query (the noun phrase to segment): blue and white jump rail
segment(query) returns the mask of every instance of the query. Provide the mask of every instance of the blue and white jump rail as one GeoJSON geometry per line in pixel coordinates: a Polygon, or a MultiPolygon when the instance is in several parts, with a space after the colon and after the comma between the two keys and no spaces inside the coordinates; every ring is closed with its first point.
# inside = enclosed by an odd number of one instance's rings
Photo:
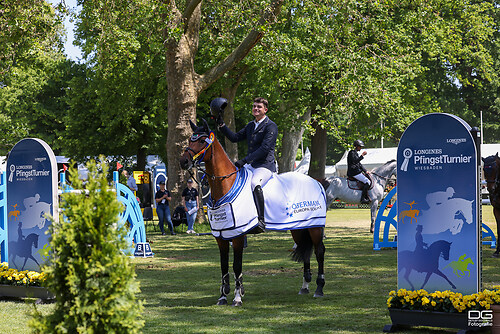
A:
{"type": "MultiPolygon", "coordinates": [[[[389,239],[389,233],[392,226],[397,233],[397,199],[390,209],[388,206],[397,191],[397,187],[394,187],[387,195],[381,204],[377,214],[374,228],[373,243],[373,250],[380,250],[383,248],[397,248],[397,243],[396,239],[392,240],[389,239]],[[380,229],[382,224],[384,224],[382,239],[380,239],[380,229]],[[389,210],[386,215],[385,213],[388,208],[389,210]]],[[[487,245],[489,244],[491,248],[496,248],[497,240],[493,232],[486,224],[482,223],[482,244],[487,245]],[[484,240],[490,236],[491,240],[484,240]]]]}
{"type": "MultiPolygon", "coordinates": [[[[128,222],[129,224],[126,239],[128,242],[130,247],[123,251],[128,255],[133,254],[137,257],[149,257],[153,256],[150,246],[146,239],[145,227],[142,213],[137,200],[132,191],[126,186],[120,183],[119,182],[119,175],[117,171],[113,171],[113,176],[114,186],[117,194],[117,198],[123,205],[125,209],[120,213],[119,220],[119,226],[123,226],[128,222]]],[[[76,191],[66,183],[65,173],[60,173],[60,186],[63,193],[65,192],[76,191]]]]}
{"type": "Polygon", "coordinates": [[[0,173],[0,255],[1,253],[0,260],[2,262],[8,262],[8,243],[7,220],[7,200],[6,177],[6,173],[0,173]]]}

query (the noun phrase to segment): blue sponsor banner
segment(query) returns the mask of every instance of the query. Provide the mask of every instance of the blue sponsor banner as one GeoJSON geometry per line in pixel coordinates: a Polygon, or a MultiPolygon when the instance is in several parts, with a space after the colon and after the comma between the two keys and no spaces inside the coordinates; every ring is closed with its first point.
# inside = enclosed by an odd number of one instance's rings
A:
{"type": "Polygon", "coordinates": [[[450,114],[436,113],[422,116],[411,124],[404,133],[399,143],[397,157],[398,164],[397,183],[398,221],[398,288],[413,290],[424,289],[428,291],[438,291],[449,290],[469,294],[478,292],[480,288],[480,269],[481,261],[479,249],[480,242],[479,199],[479,174],[477,162],[477,149],[471,131],[471,127],[461,119],[450,114]]]}
{"type": "Polygon", "coordinates": [[[48,144],[39,139],[28,138],[18,142],[10,152],[7,162],[7,191],[8,231],[9,267],[21,270],[29,270],[40,271],[40,265],[45,261],[41,253],[48,247],[49,236],[46,232],[51,222],[45,216],[50,215],[58,221],[57,165],[56,158],[48,144]]]}

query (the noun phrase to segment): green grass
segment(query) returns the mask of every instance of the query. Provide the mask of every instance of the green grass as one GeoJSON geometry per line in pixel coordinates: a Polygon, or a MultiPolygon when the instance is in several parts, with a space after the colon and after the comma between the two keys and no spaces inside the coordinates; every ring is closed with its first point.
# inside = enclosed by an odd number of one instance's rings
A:
{"type": "MultiPolygon", "coordinates": [[[[248,247],[245,251],[243,269],[246,294],[241,308],[215,305],[219,294],[220,277],[219,256],[215,240],[210,236],[198,236],[179,233],[175,236],[163,236],[152,232],[148,234],[155,257],[151,258],[140,258],[134,259],[142,291],[140,297],[144,302],[145,333],[381,333],[383,326],[390,323],[386,303],[388,291],[396,289],[396,250],[372,251],[373,236],[369,232],[369,211],[360,209],[344,209],[328,211],[325,245],[326,249],[325,275],[326,277],[325,298],[315,298],[311,295],[297,295],[302,283],[302,273],[301,264],[290,261],[290,252],[293,242],[289,232],[272,232],[248,237],[248,247]]],[[[32,307],[28,302],[11,300],[0,302],[0,333],[29,333],[26,323],[32,307]]],[[[499,259],[490,258],[491,249],[483,246],[483,284],[485,288],[500,283],[499,259]]],[[[399,333],[442,333],[443,329],[411,328],[399,333]]],[[[312,261],[313,279],[311,289],[315,290],[316,262],[312,261]]],[[[52,305],[41,305],[41,309],[47,313],[52,305]]],[[[231,300],[233,295],[234,279],[231,278],[231,300]]],[[[486,220],[487,213],[489,206],[482,212],[486,220]]]]}

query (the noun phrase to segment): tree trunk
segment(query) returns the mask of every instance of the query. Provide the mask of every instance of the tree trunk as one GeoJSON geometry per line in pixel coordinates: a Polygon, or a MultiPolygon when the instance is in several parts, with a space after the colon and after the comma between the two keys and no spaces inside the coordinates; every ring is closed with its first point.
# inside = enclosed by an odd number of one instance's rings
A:
{"type": "Polygon", "coordinates": [[[166,47],[166,76],[168,85],[167,89],[168,93],[168,104],[167,121],[168,127],[166,148],[167,154],[167,177],[168,175],[167,187],[170,191],[172,196],[171,205],[174,208],[181,203],[181,194],[189,177],[185,171],[181,170],[179,162],[180,157],[192,132],[189,122],[191,120],[196,123],[196,107],[198,95],[196,84],[198,80],[198,76],[194,70],[194,55],[197,49],[199,36],[198,32],[201,13],[200,6],[197,6],[189,20],[188,26],[188,30],[177,40],[173,38],[168,40],[166,47]]]}
{"type": "Polygon", "coordinates": [[[326,129],[323,129],[320,124],[314,121],[312,126],[315,131],[314,135],[311,141],[311,160],[308,175],[318,180],[321,180],[325,178],[325,173],[327,141],[327,133],[326,129]]]}
{"type": "MultiPolygon", "coordinates": [[[[233,102],[235,98],[237,90],[245,76],[247,70],[247,66],[244,66],[242,70],[238,72],[236,76],[232,82],[223,91],[222,96],[228,100],[229,104],[225,110],[224,117],[224,121],[229,128],[233,131],[238,131],[235,127],[235,115],[233,106],[233,102]]],[[[225,138],[225,150],[228,156],[233,162],[238,160],[238,147],[237,143],[233,143],[227,138],[225,138]]]]}
{"type": "Polygon", "coordinates": [[[146,166],[147,154],[147,152],[145,148],[140,148],[137,153],[137,170],[142,171],[144,171],[146,166]]]}
{"type": "Polygon", "coordinates": [[[300,117],[301,123],[302,124],[283,129],[283,133],[281,150],[281,154],[278,158],[278,167],[279,173],[289,172],[294,170],[294,166],[298,148],[304,132],[304,127],[301,125],[305,122],[309,122],[311,117],[311,112],[309,111],[300,117]]]}

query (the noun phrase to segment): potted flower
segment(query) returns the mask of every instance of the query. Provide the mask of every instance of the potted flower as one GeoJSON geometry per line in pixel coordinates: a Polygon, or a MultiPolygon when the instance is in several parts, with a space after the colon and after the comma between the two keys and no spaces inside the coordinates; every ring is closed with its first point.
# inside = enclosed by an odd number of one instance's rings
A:
{"type": "MultiPolygon", "coordinates": [[[[470,311],[478,311],[471,314],[475,315],[485,310],[493,310],[500,306],[500,286],[496,286],[491,289],[486,289],[480,292],[469,295],[464,295],[458,292],[446,291],[437,291],[430,293],[424,290],[418,290],[414,291],[403,289],[390,292],[387,304],[393,325],[385,326],[384,331],[394,331],[400,325],[426,326],[455,328],[466,329],[477,329],[482,326],[490,326],[491,323],[480,321],[475,321],[471,322],[469,316],[470,311]]],[[[496,315],[495,323],[500,320],[500,316],[496,315]]]]}
{"type": "Polygon", "coordinates": [[[7,262],[0,263],[0,297],[31,297],[45,299],[52,299],[53,295],[45,288],[42,285],[46,278],[46,274],[33,271],[19,271],[9,267],[7,262]]]}

